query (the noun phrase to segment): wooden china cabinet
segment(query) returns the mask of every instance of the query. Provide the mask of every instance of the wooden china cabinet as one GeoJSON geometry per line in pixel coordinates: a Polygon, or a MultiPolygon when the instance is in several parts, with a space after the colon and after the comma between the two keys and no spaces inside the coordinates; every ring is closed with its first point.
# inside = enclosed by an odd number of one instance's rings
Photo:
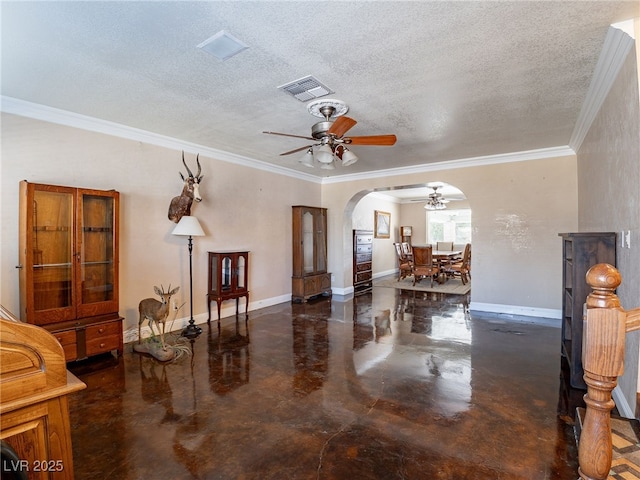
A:
{"type": "Polygon", "coordinates": [[[53,334],[63,347],[66,361],[72,361],[115,350],[122,355],[123,348],[122,319],[119,315],[118,276],[118,243],[119,193],[113,190],[107,191],[40,184],[21,181],[20,186],[19,250],[21,320],[44,328],[53,334]]]}
{"type": "Polygon", "coordinates": [[[298,206],[292,206],[293,265],[292,286],[292,302],[304,303],[310,298],[320,295],[331,296],[331,274],[327,272],[327,209],[318,207],[298,206]]]}
{"type": "Polygon", "coordinates": [[[218,251],[216,252],[208,252],[208,291],[207,295],[208,315],[208,322],[211,318],[211,302],[215,300],[217,304],[218,320],[220,322],[221,308],[221,303],[226,300],[236,299],[236,317],[239,312],[239,299],[246,296],[245,305],[245,317],[248,313],[249,295],[248,285],[249,251],[218,251]]]}

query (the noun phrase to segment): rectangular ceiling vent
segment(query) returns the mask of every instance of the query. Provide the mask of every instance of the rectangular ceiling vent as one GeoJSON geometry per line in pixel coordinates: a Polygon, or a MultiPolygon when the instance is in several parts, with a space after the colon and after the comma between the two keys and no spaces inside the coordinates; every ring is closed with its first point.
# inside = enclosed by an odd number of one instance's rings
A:
{"type": "Polygon", "coordinates": [[[301,102],[306,102],[335,92],[310,75],[288,83],[277,87],[278,88],[293,96],[301,102]]]}
{"type": "Polygon", "coordinates": [[[249,48],[246,44],[228,32],[222,30],[198,45],[197,47],[223,61],[225,61],[243,51],[249,48]]]}

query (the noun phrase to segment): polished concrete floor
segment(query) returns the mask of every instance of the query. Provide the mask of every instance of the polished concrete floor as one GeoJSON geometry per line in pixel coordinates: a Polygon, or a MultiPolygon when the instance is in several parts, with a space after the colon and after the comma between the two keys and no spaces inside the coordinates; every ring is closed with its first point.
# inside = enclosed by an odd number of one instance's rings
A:
{"type": "Polygon", "coordinates": [[[573,395],[561,382],[560,331],[551,321],[527,321],[468,313],[468,297],[377,288],[354,299],[323,299],[304,305],[286,303],[249,313],[249,319],[223,318],[220,331],[214,321],[193,344],[193,354],[164,365],[129,348],[119,360],[109,356],[78,363],[71,368],[89,387],[70,398],[70,410],[76,479],[349,479],[533,480],[577,478],[576,449],[566,403],[573,395]]]}

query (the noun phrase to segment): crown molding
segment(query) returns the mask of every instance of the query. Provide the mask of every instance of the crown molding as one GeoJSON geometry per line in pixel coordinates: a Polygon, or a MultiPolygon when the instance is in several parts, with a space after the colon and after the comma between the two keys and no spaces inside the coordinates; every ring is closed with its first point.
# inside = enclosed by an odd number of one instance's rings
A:
{"type": "Polygon", "coordinates": [[[505,163],[509,163],[575,155],[575,151],[568,146],[554,147],[495,155],[474,157],[470,158],[438,162],[407,167],[401,167],[354,174],[349,174],[324,178],[322,183],[327,184],[386,177],[398,175],[413,174],[435,171],[482,166],[505,163]]]}
{"type": "Polygon", "coordinates": [[[328,177],[320,177],[232,153],[123,125],[6,96],[0,96],[0,111],[8,113],[76,128],[146,143],[175,150],[183,150],[192,154],[196,153],[230,163],[321,184],[328,184],[393,176],[451,169],[533,160],[572,155],[576,152],[568,146],[562,146],[518,152],[445,161],[419,165],[328,177]]]}
{"type": "Polygon", "coordinates": [[[569,143],[576,153],[582,144],[615,80],[626,58],[634,43],[634,39],[619,27],[624,27],[627,23],[610,26],[607,32],[602,50],[598,61],[584,102],[581,109],[569,143]]]}
{"type": "Polygon", "coordinates": [[[166,136],[112,122],[99,119],[6,96],[0,96],[0,111],[7,113],[90,131],[118,137],[176,150],[183,150],[189,153],[202,155],[235,164],[316,183],[321,183],[321,178],[314,175],[304,173],[228,152],[166,136]]]}

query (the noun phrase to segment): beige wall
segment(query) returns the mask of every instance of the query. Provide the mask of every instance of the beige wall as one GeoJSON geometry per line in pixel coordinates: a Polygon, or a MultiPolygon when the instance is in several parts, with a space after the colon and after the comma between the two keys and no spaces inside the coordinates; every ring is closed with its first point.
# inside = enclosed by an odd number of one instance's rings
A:
{"type": "MultiPolygon", "coordinates": [[[[0,300],[10,311],[19,314],[18,263],[18,182],[23,179],[34,182],[103,189],[115,189],[121,192],[120,269],[120,312],[125,318],[125,328],[137,327],[137,305],[141,299],[154,296],[153,285],[181,285],[178,302],[188,301],[188,254],[186,238],[170,235],[175,225],[166,218],[170,199],[179,194],[182,188],[179,172],[184,170],[179,151],[7,114],[2,114],[1,210],[2,214],[0,300]]],[[[204,201],[193,207],[192,214],[198,217],[207,235],[194,239],[193,263],[194,289],[194,314],[198,323],[206,318],[207,251],[219,249],[250,249],[250,276],[251,304],[253,308],[290,300],[291,284],[291,205],[298,204],[320,206],[321,191],[319,184],[215,160],[200,155],[204,177],[200,191],[204,201]]],[[[189,317],[188,302],[178,317],[189,317]]],[[[234,302],[225,302],[229,315],[234,311],[234,302]]],[[[195,155],[186,153],[188,164],[195,164],[195,155]]]]}
{"type": "MultiPolygon", "coordinates": [[[[345,254],[350,243],[351,212],[361,197],[376,188],[393,187],[440,181],[453,185],[466,193],[473,216],[472,308],[502,313],[559,317],[561,305],[561,242],[557,233],[573,231],[577,228],[577,184],[575,155],[555,158],[445,170],[387,177],[330,183],[323,186],[323,206],[329,209],[329,230],[331,234],[329,252],[329,266],[336,278],[334,284],[339,290],[351,285],[351,256],[345,254]]],[[[401,218],[394,225],[406,224],[406,220],[401,218]]]]}
{"type": "MultiPolygon", "coordinates": [[[[630,309],[640,307],[640,123],[640,102],[638,92],[638,80],[640,76],[635,47],[628,56],[578,152],[579,212],[579,227],[581,231],[599,231],[630,232],[631,239],[630,248],[621,248],[619,237],[617,252],[617,265],[624,281],[617,291],[624,309],[630,309]]],[[[634,332],[627,335],[626,341],[625,372],[618,382],[631,411],[635,410],[640,342],[640,332],[634,332]]]]}
{"type": "MultiPolygon", "coordinates": [[[[352,214],[352,229],[374,230],[374,213],[376,210],[390,213],[391,224],[390,227],[390,238],[386,239],[382,238],[374,238],[373,243],[373,257],[372,271],[374,278],[387,274],[393,273],[397,266],[395,250],[392,243],[399,241],[398,234],[400,215],[400,204],[392,200],[381,195],[373,194],[369,194],[362,199],[355,207],[352,214]]],[[[347,287],[353,283],[347,282],[347,287]]]]}

